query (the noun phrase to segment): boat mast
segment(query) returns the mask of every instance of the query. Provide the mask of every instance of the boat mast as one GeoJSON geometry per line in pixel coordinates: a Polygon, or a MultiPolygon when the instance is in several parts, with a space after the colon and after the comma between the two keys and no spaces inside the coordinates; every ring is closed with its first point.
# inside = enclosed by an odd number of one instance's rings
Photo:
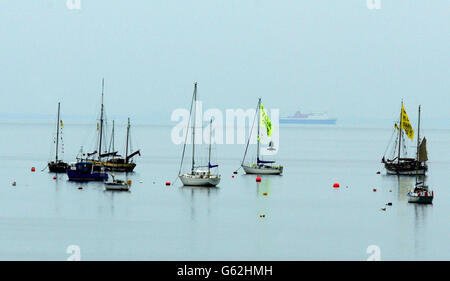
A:
{"type": "Polygon", "coordinates": [[[420,123],[421,111],[421,107],[419,104],[418,115],[418,124],[417,141],[417,147],[416,156],[418,162],[419,159],[419,154],[420,138],[420,123]]]}
{"type": "Polygon", "coordinates": [[[130,122],[130,118],[128,118],[127,132],[126,143],[126,148],[125,163],[128,163],[128,154],[129,140],[129,136],[130,122]]]}
{"type": "Polygon", "coordinates": [[[417,186],[418,178],[418,170],[420,166],[419,159],[419,155],[420,137],[420,123],[421,111],[421,107],[419,104],[418,115],[418,124],[417,141],[417,146],[416,157],[417,161],[416,165],[416,184],[417,186]]]}
{"type": "Polygon", "coordinates": [[[195,82],[194,85],[194,94],[193,115],[192,135],[192,147],[193,145],[192,154],[192,165],[191,172],[193,175],[194,171],[195,159],[194,160],[195,150],[195,134],[196,116],[196,104],[197,86],[197,82],[195,82]]]}
{"type": "Polygon", "coordinates": [[[210,121],[210,132],[209,147],[208,164],[208,175],[210,174],[211,158],[211,150],[212,134],[212,118],[210,121]]]}
{"type": "Polygon", "coordinates": [[[57,122],[57,126],[56,143],[56,150],[55,163],[59,162],[58,161],[58,154],[59,138],[60,122],[60,102],[58,102],[58,109],[57,122]]]}
{"type": "Polygon", "coordinates": [[[402,99],[401,105],[402,105],[400,113],[400,120],[399,135],[399,139],[398,156],[398,163],[400,163],[401,151],[401,142],[402,130],[401,132],[402,128],[402,117],[403,105],[403,101],[402,99]]]}
{"type": "Polygon", "coordinates": [[[101,159],[101,148],[102,140],[103,122],[103,113],[104,107],[103,103],[104,89],[104,77],[102,80],[102,91],[101,108],[100,122],[99,135],[99,140],[98,157],[99,162],[101,159]]]}
{"type": "Polygon", "coordinates": [[[260,147],[260,118],[261,98],[259,98],[257,111],[256,112],[258,116],[258,122],[257,139],[257,164],[259,164],[258,161],[259,163],[260,147]]]}

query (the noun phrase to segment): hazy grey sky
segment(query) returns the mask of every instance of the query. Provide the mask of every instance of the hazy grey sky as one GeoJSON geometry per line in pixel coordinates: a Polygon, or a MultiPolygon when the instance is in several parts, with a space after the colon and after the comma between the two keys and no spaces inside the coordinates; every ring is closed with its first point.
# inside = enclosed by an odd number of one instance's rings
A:
{"type": "Polygon", "coordinates": [[[381,0],[381,10],[371,10],[366,7],[366,0],[319,1],[217,0],[149,1],[81,0],[81,10],[68,10],[65,0],[37,0],[33,1],[1,0],[0,5],[0,76],[1,114],[23,113],[54,114],[58,100],[65,114],[94,114],[98,112],[102,76],[106,81],[106,105],[109,114],[163,116],[169,120],[172,109],[189,106],[194,80],[199,82],[199,97],[204,103],[204,108],[254,108],[259,95],[267,108],[280,108],[281,115],[293,113],[298,108],[308,110],[327,110],[334,116],[348,116],[392,118],[398,114],[400,99],[404,98],[407,108],[414,115],[419,102],[428,118],[449,117],[449,84],[450,0],[381,0]]]}

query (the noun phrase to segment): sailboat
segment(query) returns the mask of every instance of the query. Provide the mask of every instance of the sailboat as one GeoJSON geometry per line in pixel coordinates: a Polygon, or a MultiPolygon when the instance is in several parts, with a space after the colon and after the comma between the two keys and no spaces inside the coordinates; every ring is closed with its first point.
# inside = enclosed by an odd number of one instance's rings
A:
{"type": "MultiPolygon", "coordinates": [[[[179,177],[184,186],[216,186],[219,184],[221,177],[218,173],[213,174],[211,169],[219,167],[216,165],[211,165],[211,149],[212,119],[210,122],[210,140],[208,152],[208,164],[204,170],[205,166],[196,165],[195,160],[195,135],[196,113],[197,87],[197,83],[195,81],[194,86],[194,91],[192,100],[190,116],[194,115],[193,116],[192,131],[192,159],[191,172],[182,174],[181,172],[185,151],[186,146],[186,142],[188,134],[186,132],[186,138],[184,144],[182,157],[180,167],[179,173],[179,177]]],[[[189,128],[189,121],[187,127],[187,132],[189,128]]]]}
{"type": "Polygon", "coordinates": [[[61,120],[60,119],[60,104],[58,101],[57,127],[56,130],[56,149],[55,160],[53,161],[48,162],[48,167],[50,172],[57,173],[65,173],[69,165],[61,160],[62,159],[58,159],[59,145],[60,132],[62,125],[63,125],[61,120]]]}
{"type": "MultiPolygon", "coordinates": [[[[434,191],[430,192],[428,187],[425,183],[425,178],[422,174],[422,181],[418,181],[420,176],[418,170],[416,170],[416,178],[414,190],[410,190],[407,194],[409,203],[431,204],[433,200],[434,196],[434,191]]],[[[420,137],[420,120],[421,108],[419,105],[419,114],[417,143],[417,147],[416,160],[419,162],[424,162],[428,159],[426,147],[426,137],[421,142],[420,137]]]]}
{"type": "Polygon", "coordinates": [[[266,112],[261,102],[261,98],[259,98],[254,120],[258,116],[257,127],[257,149],[256,162],[249,165],[244,164],[247,153],[250,140],[252,134],[253,126],[250,132],[246,148],[242,162],[241,166],[247,174],[260,174],[277,175],[281,175],[283,171],[283,166],[279,166],[273,165],[276,161],[265,161],[260,158],[260,135],[261,119],[266,126],[267,131],[267,135],[270,136],[271,132],[271,124],[266,112]]]}
{"type": "MultiPolygon", "coordinates": [[[[126,139],[126,153],[125,157],[119,156],[117,151],[104,151],[102,154],[102,144],[104,132],[104,120],[104,107],[103,103],[104,93],[104,78],[102,81],[102,98],[100,116],[98,127],[99,134],[98,135],[98,150],[87,154],[86,162],[92,162],[98,171],[98,167],[103,167],[106,171],[127,172],[132,172],[136,166],[136,163],[134,163],[132,158],[137,155],[140,155],[140,149],[128,155],[130,144],[129,146],[130,132],[130,119],[128,118],[127,132],[126,139]]],[[[114,130],[113,135],[114,137],[114,130]]]]}
{"type": "MultiPolygon", "coordinates": [[[[397,132],[398,136],[394,145],[394,155],[396,148],[398,153],[397,156],[390,159],[386,159],[385,154],[381,161],[384,164],[387,174],[400,175],[425,175],[428,168],[426,161],[428,160],[426,148],[426,137],[421,140],[419,139],[420,131],[418,131],[417,146],[417,158],[402,157],[402,140],[405,144],[404,133],[412,141],[414,137],[414,133],[402,101],[401,111],[400,115],[399,126],[395,123],[395,129],[397,132]]],[[[403,148],[405,155],[406,146],[403,148]]],[[[420,121],[420,115],[419,117],[419,123],[420,121]]],[[[420,130],[419,126],[418,130],[420,130]]]]}

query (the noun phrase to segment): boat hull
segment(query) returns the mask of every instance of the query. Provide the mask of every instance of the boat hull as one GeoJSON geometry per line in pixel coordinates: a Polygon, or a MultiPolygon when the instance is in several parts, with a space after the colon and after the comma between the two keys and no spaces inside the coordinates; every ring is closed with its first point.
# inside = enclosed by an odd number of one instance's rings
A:
{"type": "Polygon", "coordinates": [[[114,191],[128,191],[130,190],[130,186],[128,184],[122,185],[124,184],[111,184],[105,183],[105,190],[114,191]]]}
{"type": "Polygon", "coordinates": [[[301,124],[320,125],[335,125],[337,120],[338,119],[311,119],[291,118],[280,118],[279,121],[280,124],[301,124]]]}
{"type": "Polygon", "coordinates": [[[282,166],[278,167],[260,166],[248,166],[242,165],[242,167],[244,170],[246,174],[250,174],[273,175],[281,175],[283,171],[283,167],[282,166]]]}
{"type": "Polygon", "coordinates": [[[108,174],[106,173],[95,173],[97,172],[87,174],[85,173],[80,173],[76,171],[69,169],[67,171],[67,175],[70,181],[96,181],[104,181],[108,179],[108,174]]]}
{"type": "Polygon", "coordinates": [[[416,164],[412,163],[411,164],[399,163],[401,164],[395,163],[385,163],[385,167],[387,175],[407,175],[411,176],[420,175],[425,175],[427,170],[427,166],[425,165],[416,164]]]}
{"type": "Polygon", "coordinates": [[[69,166],[67,163],[61,162],[57,162],[51,161],[53,162],[49,162],[48,165],[49,171],[53,173],[65,173],[69,166]]]}
{"type": "Polygon", "coordinates": [[[193,176],[188,174],[184,174],[179,176],[180,179],[184,186],[216,186],[218,185],[220,181],[220,177],[204,177],[202,178],[197,176],[193,176]]]}
{"type": "Polygon", "coordinates": [[[427,204],[432,204],[433,198],[433,196],[420,196],[416,194],[410,193],[408,193],[408,202],[410,203],[427,204]]]}
{"type": "Polygon", "coordinates": [[[133,172],[134,168],[136,167],[136,163],[111,163],[102,161],[88,160],[86,161],[92,163],[95,165],[95,171],[99,171],[102,167],[103,168],[107,171],[122,172],[133,172]]]}

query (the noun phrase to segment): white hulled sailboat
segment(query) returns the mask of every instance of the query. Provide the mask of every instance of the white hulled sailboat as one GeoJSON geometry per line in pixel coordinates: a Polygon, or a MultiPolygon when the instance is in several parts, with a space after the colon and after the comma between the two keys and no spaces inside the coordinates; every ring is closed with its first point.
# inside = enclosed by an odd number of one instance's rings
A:
{"type": "Polygon", "coordinates": [[[267,135],[270,136],[271,134],[271,123],[265,110],[261,102],[261,99],[258,99],[258,105],[256,110],[257,122],[257,153],[256,162],[245,166],[244,162],[247,154],[249,144],[253,129],[253,124],[249,136],[246,148],[242,162],[241,166],[247,174],[262,174],[277,175],[281,175],[283,171],[283,166],[279,166],[273,165],[276,161],[265,161],[260,158],[260,133],[261,121],[263,122],[267,130],[267,135]]]}
{"type": "MultiPolygon", "coordinates": [[[[211,173],[211,169],[219,167],[216,165],[211,165],[211,143],[212,123],[212,119],[210,122],[210,140],[208,152],[208,162],[207,169],[203,169],[206,167],[196,165],[195,160],[195,140],[196,110],[197,88],[197,84],[195,81],[194,86],[194,91],[192,100],[190,116],[194,115],[193,116],[192,131],[192,159],[191,172],[182,174],[181,172],[184,156],[189,126],[189,122],[188,122],[185,142],[184,143],[183,152],[181,161],[179,173],[179,177],[182,182],[184,186],[215,186],[219,184],[221,178],[220,174],[216,173],[216,174],[211,173]]],[[[189,116],[189,121],[191,119],[189,116]]]]}

